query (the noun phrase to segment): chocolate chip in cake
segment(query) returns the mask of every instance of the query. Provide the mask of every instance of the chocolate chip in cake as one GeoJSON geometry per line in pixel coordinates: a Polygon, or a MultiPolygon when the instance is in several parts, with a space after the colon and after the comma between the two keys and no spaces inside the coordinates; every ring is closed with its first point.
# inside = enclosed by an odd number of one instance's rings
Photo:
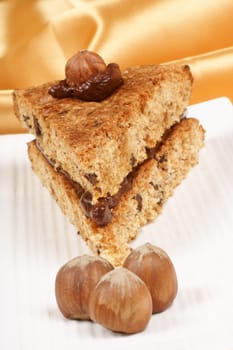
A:
{"type": "Polygon", "coordinates": [[[87,217],[90,217],[90,213],[92,209],[92,196],[90,192],[86,191],[82,194],[82,195],[80,199],[80,203],[84,213],[87,217]]]}
{"type": "Polygon", "coordinates": [[[166,171],[167,169],[168,164],[167,163],[167,156],[164,154],[155,159],[157,160],[158,166],[161,170],[166,171]]]}
{"type": "Polygon", "coordinates": [[[152,181],[148,183],[153,187],[155,191],[159,191],[159,185],[158,184],[154,184],[152,181]]]}
{"type": "Polygon", "coordinates": [[[137,201],[137,210],[140,211],[142,210],[142,196],[140,194],[136,194],[133,198],[134,199],[137,201]]]}
{"type": "Polygon", "coordinates": [[[160,164],[167,161],[167,158],[164,154],[162,155],[158,158],[157,157],[158,164],[160,164]]]}
{"type": "Polygon", "coordinates": [[[160,198],[158,202],[156,203],[161,206],[162,206],[164,202],[164,193],[162,190],[160,193],[160,198]]]}
{"type": "Polygon", "coordinates": [[[39,136],[37,137],[41,136],[42,133],[40,125],[36,117],[34,116],[33,117],[33,121],[35,130],[36,136],[39,136]]]}
{"type": "Polygon", "coordinates": [[[130,162],[132,168],[136,165],[137,161],[133,153],[132,155],[131,153],[130,162]]]}
{"type": "Polygon", "coordinates": [[[87,180],[93,185],[96,185],[98,181],[97,179],[97,175],[94,173],[88,173],[84,175],[87,180]]]}
{"type": "Polygon", "coordinates": [[[30,122],[30,117],[25,115],[23,115],[23,119],[28,128],[31,129],[32,126],[30,122]]]}
{"type": "Polygon", "coordinates": [[[108,205],[107,201],[103,200],[101,201],[100,201],[92,207],[91,214],[91,219],[95,222],[97,226],[101,227],[106,225],[111,221],[112,217],[112,213],[108,205]]]}

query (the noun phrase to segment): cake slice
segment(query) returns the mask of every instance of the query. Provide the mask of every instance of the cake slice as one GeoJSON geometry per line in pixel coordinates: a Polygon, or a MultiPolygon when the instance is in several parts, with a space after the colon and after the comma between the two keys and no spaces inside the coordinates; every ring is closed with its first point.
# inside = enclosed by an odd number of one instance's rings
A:
{"type": "Polygon", "coordinates": [[[122,73],[124,82],[122,86],[101,102],[88,102],[73,98],[54,99],[48,92],[54,82],[23,90],[13,91],[15,112],[24,127],[34,134],[40,149],[49,160],[54,163],[55,168],[62,169],[71,179],[79,184],[85,192],[90,192],[92,205],[98,203],[99,199],[117,194],[127,176],[137,166],[147,159],[151,149],[155,148],[161,141],[164,135],[175,123],[179,122],[185,111],[190,99],[192,84],[192,76],[188,66],[166,65],[162,66],[156,65],[151,65],[130,68],[122,73]]]}
{"type": "Polygon", "coordinates": [[[84,215],[80,198],[79,188],[75,182],[61,170],[57,169],[43,154],[37,144],[37,141],[33,141],[28,144],[28,152],[34,172],[38,175],[42,182],[49,190],[63,212],[78,229],[82,237],[94,253],[106,258],[115,266],[121,265],[130,251],[130,241],[136,237],[141,227],[152,220],[154,220],[161,211],[168,198],[172,195],[175,188],[186,176],[190,170],[198,161],[198,153],[204,142],[204,131],[197,120],[193,118],[185,118],[173,126],[159,145],[150,156],[150,158],[142,162],[139,167],[134,168],[131,178],[131,187],[123,193],[117,206],[112,209],[113,213],[112,221],[103,227],[97,226],[91,219],[84,215]]]}
{"type": "Polygon", "coordinates": [[[93,252],[106,258],[115,266],[121,265],[130,251],[130,241],[136,237],[141,227],[155,218],[160,212],[165,202],[198,159],[198,153],[203,144],[204,131],[196,119],[185,119],[185,112],[190,100],[193,79],[189,66],[169,65],[152,65],[133,67],[121,73],[118,65],[114,63],[106,64],[99,55],[84,50],[73,56],[65,67],[66,79],[59,82],[52,82],[23,90],[15,90],[13,94],[15,113],[24,127],[36,137],[27,147],[33,170],[50,191],[64,213],[76,227],[93,252]]]}

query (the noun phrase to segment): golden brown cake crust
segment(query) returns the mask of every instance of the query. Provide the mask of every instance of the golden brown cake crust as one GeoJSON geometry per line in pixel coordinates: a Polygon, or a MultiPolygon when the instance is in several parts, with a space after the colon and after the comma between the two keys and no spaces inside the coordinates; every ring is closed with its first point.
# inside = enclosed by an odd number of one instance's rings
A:
{"type": "Polygon", "coordinates": [[[24,90],[15,90],[14,97],[15,113],[25,127],[36,136],[46,155],[56,163],[57,167],[62,167],[72,178],[78,182],[87,190],[92,193],[94,202],[100,197],[116,193],[122,181],[135,165],[145,160],[147,156],[146,149],[154,146],[156,142],[160,141],[165,131],[178,121],[188,105],[191,94],[192,78],[189,68],[185,66],[168,65],[162,66],[151,65],[131,68],[123,72],[124,84],[108,98],[101,102],[86,102],[76,99],[54,99],[47,92],[52,83],[24,90]]]}
{"type": "Polygon", "coordinates": [[[183,119],[183,120],[173,127],[168,137],[164,142],[156,154],[154,159],[147,160],[140,168],[134,179],[133,186],[128,192],[123,195],[118,205],[113,211],[113,219],[111,223],[104,227],[96,227],[90,219],[86,218],[82,211],[75,189],[64,175],[55,171],[53,167],[48,163],[37,147],[35,142],[28,143],[28,149],[29,157],[31,161],[33,170],[40,178],[42,182],[50,191],[64,213],[77,228],[84,239],[95,254],[99,254],[107,259],[115,266],[121,265],[130,251],[129,242],[136,237],[141,227],[152,220],[154,220],[161,211],[167,199],[172,195],[175,188],[186,176],[189,171],[198,161],[198,153],[204,142],[204,131],[195,118],[183,119]]]}

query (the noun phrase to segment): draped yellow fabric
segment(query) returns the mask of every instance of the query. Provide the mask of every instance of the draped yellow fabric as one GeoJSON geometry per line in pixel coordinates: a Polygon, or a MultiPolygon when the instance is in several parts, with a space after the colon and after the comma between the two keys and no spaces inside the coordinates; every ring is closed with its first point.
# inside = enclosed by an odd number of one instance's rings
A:
{"type": "Polygon", "coordinates": [[[227,0],[51,0],[6,0],[0,2],[0,133],[10,133],[22,131],[13,113],[11,92],[16,88],[23,88],[51,80],[64,78],[64,67],[66,60],[78,50],[85,48],[98,52],[106,62],[117,62],[121,68],[141,64],[158,64],[171,62],[186,63],[190,65],[194,76],[194,83],[192,103],[198,102],[217,97],[226,96],[233,100],[233,0],[227,0]]]}

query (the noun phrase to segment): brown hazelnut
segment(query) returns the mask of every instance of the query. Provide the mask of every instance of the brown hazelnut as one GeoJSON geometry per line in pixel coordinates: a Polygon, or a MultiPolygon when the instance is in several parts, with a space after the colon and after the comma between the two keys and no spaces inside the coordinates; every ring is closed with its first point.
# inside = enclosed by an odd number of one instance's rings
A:
{"type": "Polygon", "coordinates": [[[109,96],[123,84],[123,78],[118,64],[114,63],[109,63],[107,66],[101,57],[96,53],[86,50],[82,50],[70,58],[67,62],[65,68],[66,79],[64,79],[49,87],[48,93],[55,98],[76,98],[85,101],[91,101],[100,102],[109,96]]]}
{"type": "Polygon", "coordinates": [[[137,276],[128,270],[122,267],[119,267],[102,276],[98,283],[91,293],[89,301],[89,310],[90,318],[107,328],[113,331],[125,333],[136,333],[145,329],[152,315],[152,302],[150,293],[144,282],[137,276]]]}
{"type": "Polygon", "coordinates": [[[160,248],[153,245],[148,242],[132,251],[126,259],[123,266],[136,274],[144,281],[148,288],[151,294],[153,303],[153,313],[161,312],[171,305],[177,293],[177,279],[176,272],[172,263],[167,253],[160,248]]]}
{"type": "Polygon", "coordinates": [[[71,57],[67,62],[65,66],[66,81],[68,85],[73,86],[75,85],[78,86],[87,81],[91,77],[103,72],[106,68],[106,65],[103,59],[97,54],[93,52],[86,50],[81,50],[71,57]]]}
{"type": "Polygon", "coordinates": [[[55,293],[58,306],[63,315],[67,318],[72,319],[89,319],[88,305],[89,301],[89,297],[91,292],[99,280],[101,276],[113,269],[113,266],[106,260],[102,258],[88,255],[82,255],[71,260],[63,266],[60,269],[57,274],[55,284],[55,293]]]}

